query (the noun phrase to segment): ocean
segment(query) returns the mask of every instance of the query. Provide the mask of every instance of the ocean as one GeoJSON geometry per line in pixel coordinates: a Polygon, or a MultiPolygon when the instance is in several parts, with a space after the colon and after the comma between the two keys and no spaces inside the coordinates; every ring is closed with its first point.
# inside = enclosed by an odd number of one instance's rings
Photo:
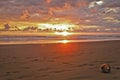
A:
{"type": "Polygon", "coordinates": [[[33,35],[31,32],[31,34],[27,35],[29,34],[20,35],[10,34],[4,35],[0,35],[0,44],[39,44],[40,42],[40,44],[44,43],[42,44],[51,43],[62,43],[77,42],[86,42],[101,41],[105,41],[116,40],[120,40],[120,33],[73,33],[69,35],[63,36],[64,35],[59,35],[52,33],[51,32],[49,36],[49,32],[48,34],[45,34],[43,33],[39,35],[38,33],[33,35]]]}

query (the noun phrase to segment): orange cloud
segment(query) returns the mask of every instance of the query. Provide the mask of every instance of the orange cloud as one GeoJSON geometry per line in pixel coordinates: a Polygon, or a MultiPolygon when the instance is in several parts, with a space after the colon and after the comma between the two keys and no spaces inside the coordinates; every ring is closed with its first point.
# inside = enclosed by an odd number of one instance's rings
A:
{"type": "Polygon", "coordinates": [[[53,14],[54,16],[54,11],[57,9],[53,8],[49,8],[48,14],[52,16],[53,14]]]}
{"type": "Polygon", "coordinates": [[[57,12],[61,12],[72,8],[71,4],[66,3],[61,7],[50,7],[48,13],[50,15],[54,15],[56,11],[57,12]]]}
{"type": "Polygon", "coordinates": [[[65,3],[63,7],[63,9],[70,9],[72,7],[71,4],[65,3]]]}
{"type": "Polygon", "coordinates": [[[83,0],[81,2],[77,3],[77,6],[82,7],[83,6],[84,7],[88,6],[88,2],[83,0]]]}
{"type": "Polygon", "coordinates": [[[26,11],[23,11],[22,16],[21,14],[20,19],[25,20],[30,18],[30,15],[28,10],[24,10],[26,11]]]}
{"type": "Polygon", "coordinates": [[[90,12],[93,13],[97,13],[97,9],[93,8],[95,9],[91,9],[90,12]]]}
{"type": "Polygon", "coordinates": [[[52,0],[46,0],[46,1],[48,4],[52,2],[52,0]]]}

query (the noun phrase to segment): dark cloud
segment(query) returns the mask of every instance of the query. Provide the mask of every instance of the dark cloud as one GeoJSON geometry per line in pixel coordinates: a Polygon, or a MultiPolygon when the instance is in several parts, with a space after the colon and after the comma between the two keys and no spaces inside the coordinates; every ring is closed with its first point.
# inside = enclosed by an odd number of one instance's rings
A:
{"type": "Polygon", "coordinates": [[[120,0],[104,0],[105,4],[104,6],[107,7],[120,7],[120,0]]]}

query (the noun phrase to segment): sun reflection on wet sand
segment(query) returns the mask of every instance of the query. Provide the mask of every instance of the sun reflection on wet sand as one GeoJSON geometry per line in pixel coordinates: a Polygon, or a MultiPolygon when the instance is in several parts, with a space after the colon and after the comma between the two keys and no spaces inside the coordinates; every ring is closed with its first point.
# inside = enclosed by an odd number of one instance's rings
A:
{"type": "Polygon", "coordinates": [[[59,43],[58,46],[57,45],[55,51],[56,49],[58,53],[62,53],[65,54],[63,53],[67,54],[76,52],[77,50],[78,49],[76,44],[71,43],[70,44],[68,40],[62,40],[60,45],[59,43]]]}

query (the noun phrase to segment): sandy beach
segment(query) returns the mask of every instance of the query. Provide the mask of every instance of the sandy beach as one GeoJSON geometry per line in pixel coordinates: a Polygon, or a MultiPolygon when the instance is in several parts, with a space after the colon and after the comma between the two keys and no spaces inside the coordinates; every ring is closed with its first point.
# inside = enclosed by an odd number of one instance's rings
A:
{"type": "Polygon", "coordinates": [[[102,41],[100,42],[87,42],[73,43],[69,43],[63,44],[65,43],[46,44],[22,44],[16,45],[18,44],[10,45],[0,45],[0,80],[120,80],[120,41],[102,41]],[[100,69],[100,65],[104,63],[107,63],[111,65],[112,69],[111,68],[111,73],[102,73],[100,69]]]}

